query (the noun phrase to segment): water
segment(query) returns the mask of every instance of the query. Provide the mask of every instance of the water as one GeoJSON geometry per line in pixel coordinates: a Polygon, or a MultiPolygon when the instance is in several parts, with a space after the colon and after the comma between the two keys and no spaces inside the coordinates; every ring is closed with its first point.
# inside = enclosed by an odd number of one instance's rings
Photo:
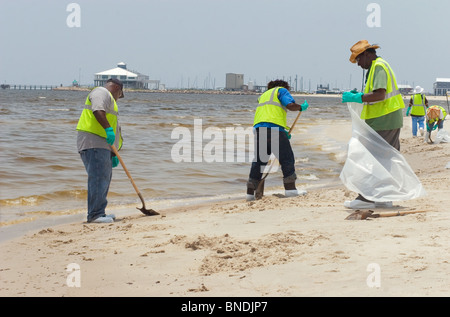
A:
{"type": "MultiPolygon", "coordinates": [[[[252,147],[246,144],[227,146],[226,129],[242,135],[252,124],[258,95],[147,93],[129,93],[119,101],[120,119],[124,140],[124,146],[120,153],[134,181],[145,199],[147,208],[161,208],[170,205],[233,197],[245,197],[246,183],[251,163],[249,158],[252,147]],[[176,162],[176,157],[187,152],[173,151],[174,146],[180,147],[182,139],[186,141],[187,137],[175,132],[189,132],[192,142],[197,135],[200,130],[200,143],[190,146],[191,162],[176,162]],[[210,150],[219,144],[224,144],[224,153],[210,150]]],[[[88,92],[78,91],[0,90],[0,123],[3,131],[0,140],[0,226],[9,226],[50,216],[86,213],[87,175],[76,148],[76,126],[88,92]]],[[[346,149],[346,142],[338,142],[321,134],[321,126],[350,121],[347,108],[337,96],[307,97],[310,107],[301,117],[297,124],[291,141],[296,159],[297,187],[306,189],[319,186],[325,186],[338,181],[346,149]]],[[[108,197],[109,207],[125,206],[140,207],[141,203],[123,169],[119,166],[113,170],[113,178],[108,197]]],[[[282,191],[282,176],[280,171],[266,180],[266,190],[282,191]]],[[[288,123],[293,122],[297,113],[289,112],[288,123]]],[[[298,102],[302,102],[306,97],[296,97],[298,102]]]]}

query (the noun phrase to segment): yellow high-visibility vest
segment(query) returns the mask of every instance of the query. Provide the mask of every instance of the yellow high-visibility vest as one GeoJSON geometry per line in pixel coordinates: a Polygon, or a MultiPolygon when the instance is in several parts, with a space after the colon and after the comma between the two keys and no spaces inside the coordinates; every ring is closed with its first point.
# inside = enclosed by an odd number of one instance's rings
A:
{"type": "MultiPolygon", "coordinates": [[[[96,119],[92,110],[92,104],[88,96],[85,103],[85,107],[80,117],[76,128],[78,131],[82,131],[90,133],[97,135],[106,139],[106,131],[96,119]]],[[[113,129],[117,138],[118,130],[118,107],[116,102],[114,98],[110,92],[111,100],[114,104],[114,111],[106,111],[106,118],[110,125],[113,129]]],[[[119,139],[118,150],[122,147],[123,140],[121,134],[119,139]]]]}
{"type": "Polygon", "coordinates": [[[384,100],[373,103],[365,103],[361,115],[361,119],[370,119],[380,117],[398,110],[405,107],[400,91],[399,91],[394,73],[389,64],[380,57],[373,61],[368,77],[364,93],[369,93],[373,91],[374,79],[375,68],[378,66],[382,67],[386,71],[387,77],[387,82],[386,95],[384,100]]]}
{"type": "Polygon", "coordinates": [[[421,116],[425,116],[425,95],[420,94],[416,94],[412,97],[413,101],[413,105],[410,114],[412,115],[421,116]]]}
{"type": "Polygon", "coordinates": [[[273,123],[283,127],[288,130],[287,123],[287,111],[285,107],[281,103],[278,97],[278,92],[281,87],[275,87],[263,93],[258,100],[259,101],[259,105],[256,111],[254,119],[254,125],[263,122],[273,123]]]}

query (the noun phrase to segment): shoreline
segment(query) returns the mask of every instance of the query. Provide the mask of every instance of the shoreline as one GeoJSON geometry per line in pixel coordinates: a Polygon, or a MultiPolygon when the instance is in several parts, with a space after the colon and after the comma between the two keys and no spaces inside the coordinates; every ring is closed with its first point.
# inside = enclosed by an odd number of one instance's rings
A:
{"type": "MultiPolygon", "coordinates": [[[[261,95],[263,92],[249,91],[238,91],[216,90],[189,89],[171,89],[161,90],[139,89],[124,89],[124,93],[164,93],[187,94],[202,94],[225,95],[261,95]]],[[[305,93],[292,91],[291,94],[294,98],[295,96],[304,97],[332,97],[341,98],[343,94],[335,94],[337,93],[329,94],[305,93]]],[[[82,87],[57,87],[52,89],[54,91],[80,91],[85,92],[90,91],[94,88],[82,87]]],[[[446,101],[448,100],[446,96],[442,96],[426,95],[427,99],[434,101],[446,101]]],[[[408,100],[412,95],[402,95],[404,100],[408,100]]]]}
{"type": "MultiPolygon", "coordinates": [[[[258,201],[246,202],[244,198],[236,200],[209,202],[197,205],[172,206],[162,212],[160,216],[146,217],[133,207],[121,207],[124,213],[113,224],[90,224],[77,222],[52,225],[17,238],[0,243],[0,281],[0,296],[112,297],[116,296],[161,297],[337,296],[372,297],[403,296],[450,296],[450,268],[448,256],[450,252],[450,199],[448,195],[450,184],[450,169],[445,168],[450,156],[450,144],[423,144],[423,138],[411,138],[411,119],[405,118],[401,136],[401,151],[429,194],[414,200],[395,202],[391,209],[378,208],[374,211],[380,215],[415,210],[417,214],[349,221],[344,219],[354,211],[343,207],[344,200],[354,199],[356,194],[347,190],[343,185],[312,189],[304,196],[285,198],[278,194],[268,194],[258,201]],[[78,286],[71,285],[69,265],[76,265],[82,277],[78,286]]],[[[329,129],[332,137],[338,137],[332,127],[324,127],[329,129]]]]}

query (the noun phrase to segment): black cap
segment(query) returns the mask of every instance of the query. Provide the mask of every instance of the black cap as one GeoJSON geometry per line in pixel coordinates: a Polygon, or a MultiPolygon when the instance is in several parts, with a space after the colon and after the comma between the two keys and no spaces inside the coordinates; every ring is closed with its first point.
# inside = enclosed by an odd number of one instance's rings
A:
{"type": "Polygon", "coordinates": [[[115,78],[112,78],[107,80],[107,83],[111,82],[115,84],[119,85],[122,90],[122,93],[120,97],[118,98],[122,98],[124,97],[123,88],[123,84],[119,79],[115,78]]]}

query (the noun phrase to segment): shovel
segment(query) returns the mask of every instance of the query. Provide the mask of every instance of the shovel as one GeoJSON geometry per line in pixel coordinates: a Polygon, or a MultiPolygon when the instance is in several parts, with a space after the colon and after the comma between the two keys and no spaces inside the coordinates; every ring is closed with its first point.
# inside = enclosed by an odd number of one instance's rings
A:
{"type": "Polygon", "coordinates": [[[139,210],[144,214],[148,216],[156,215],[160,214],[152,209],[149,209],[151,210],[145,208],[145,203],[143,198],[137,187],[134,182],[124,163],[115,146],[111,145],[112,150],[119,160],[123,168],[131,182],[143,205],[142,208],[135,207],[139,210]]]}
{"type": "MultiPolygon", "coordinates": [[[[275,164],[276,160],[273,154],[271,154],[270,160],[271,162],[267,171],[262,177],[255,192],[255,199],[257,200],[261,199],[264,193],[264,182],[267,177],[269,174],[272,168],[275,164]]],[[[289,135],[291,135],[291,131],[292,133],[294,127],[301,115],[302,111],[299,111],[299,113],[296,118],[293,124],[289,130],[288,136],[289,135]]]]}
{"type": "Polygon", "coordinates": [[[412,211],[398,212],[394,212],[379,214],[375,214],[372,210],[368,210],[360,211],[362,210],[357,210],[345,218],[345,220],[364,220],[368,218],[392,217],[397,216],[403,216],[408,214],[423,213],[428,211],[412,211]]]}

